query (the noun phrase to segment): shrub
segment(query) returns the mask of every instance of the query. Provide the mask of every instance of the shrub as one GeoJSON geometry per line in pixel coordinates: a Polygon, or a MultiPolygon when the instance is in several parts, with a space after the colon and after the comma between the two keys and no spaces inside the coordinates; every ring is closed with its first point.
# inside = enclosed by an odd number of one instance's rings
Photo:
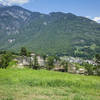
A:
{"type": "Polygon", "coordinates": [[[12,59],[12,54],[10,52],[6,52],[6,54],[4,54],[1,56],[0,63],[0,68],[8,68],[6,67],[10,64],[9,63],[12,59]]]}

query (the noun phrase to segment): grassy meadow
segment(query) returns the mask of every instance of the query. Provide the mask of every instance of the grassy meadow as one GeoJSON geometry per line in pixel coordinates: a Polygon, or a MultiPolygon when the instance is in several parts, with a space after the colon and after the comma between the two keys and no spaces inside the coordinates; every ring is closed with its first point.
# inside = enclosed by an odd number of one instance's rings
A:
{"type": "Polygon", "coordinates": [[[13,69],[9,68],[7,69],[0,69],[0,100],[100,100],[100,77],[95,76],[91,76],[77,75],[65,73],[51,71],[41,70],[23,69],[13,69]]]}

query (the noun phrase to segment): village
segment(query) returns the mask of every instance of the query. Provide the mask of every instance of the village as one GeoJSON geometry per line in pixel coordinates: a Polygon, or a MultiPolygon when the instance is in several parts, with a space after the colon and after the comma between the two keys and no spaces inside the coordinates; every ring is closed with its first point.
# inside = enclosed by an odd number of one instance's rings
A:
{"type": "MultiPolygon", "coordinates": [[[[57,71],[63,72],[67,72],[75,74],[79,74],[88,75],[87,69],[82,65],[84,64],[88,64],[95,67],[97,64],[95,61],[91,60],[83,60],[82,58],[78,58],[65,56],[56,58],[57,57],[53,57],[52,59],[52,56],[50,61],[48,61],[49,59],[47,58],[51,58],[47,55],[46,54],[45,58],[42,56],[38,55],[34,53],[32,53],[31,52],[30,57],[24,56],[16,56],[18,57],[14,58],[14,61],[18,62],[15,64],[17,64],[16,66],[17,68],[21,68],[30,67],[34,69],[34,64],[37,63],[38,68],[36,69],[47,69],[57,71]],[[49,65],[47,64],[50,63],[49,65]]],[[[95,75],[97,74],[96,71],[93,70],[93,74],[95,75]]]]}

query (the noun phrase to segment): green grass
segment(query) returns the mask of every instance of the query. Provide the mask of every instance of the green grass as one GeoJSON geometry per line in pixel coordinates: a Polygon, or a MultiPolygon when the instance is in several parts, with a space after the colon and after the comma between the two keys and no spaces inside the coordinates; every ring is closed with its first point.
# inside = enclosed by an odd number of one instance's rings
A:
{"type": "Polygon", "coordinates": [[[89,76],[77,75],[65,73],[56,72],[43,70],[38,70],[38,71],[30,69],[12,69],[8,68],[10,69],[0,69],[0,100],[100,100],[100,77],[94,76],[89,76]]]}

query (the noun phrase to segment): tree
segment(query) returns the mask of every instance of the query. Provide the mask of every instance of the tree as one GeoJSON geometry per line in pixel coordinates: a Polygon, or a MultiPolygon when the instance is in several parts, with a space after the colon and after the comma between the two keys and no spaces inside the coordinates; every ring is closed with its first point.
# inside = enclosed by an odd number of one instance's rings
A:
{"type": "Polygon", "coordinates": [[[56,59],[52,56],[49,56],[47,59],[47,69],[49,70],[53,68],[54,66],[54,59],[56,59]]]}
{"type": "Polygon", "coordinates": [[[96,65],[97,74],[100,75],[100,54],[96,54],[95,56],[96,60],[97,66],[96,65]]]}
{"type": "Polygon", "coordinates": [[[96,60],[96,63],[100,64],[100,54],[96,54],[95,56],[96,60]]]}
{"type": "Polygon", "coordinates": [[[42,56],[45,61],[47,56],[42,54],[41,56],[42,56]]]}
{"type": "Polygon", "coordinates": [[[34,62],[33,69],[38,69],[39,67],[37,56],[34,57],[34,62]]]}
{"type": "Polygon", "coordinates": [[[56,55],[54,55],[54,59],[57,61],[60,61],[60,58],[56,55]]]}
{"type": "Polygon", "coordinates": [[[67,73],[68,71],[68,62],[64,61],[62,61],[61,64],[64,68],[67,73]]]}
{"type": "Polygon", "coordinates": [[[0,61],[0,68],[8,68],[6,67],[10,64],[9,63],[12,59],[12,54],[7,52],[7,53],[2,55],[0,61]]]}
{"type": "Polygon", "coordinates": [[[6,51],[0,51],[0,54],[6,54],[6,51]]]}
{"type": "Polygon", "coordinates": [[[87,70],[87,74],[89,75],[93,75],[94,67],[93,65],[86,63],[82,64],[84,65],[86,70],[87,70]]]}
{"type": "Polygon", "coordinates": [[[27,56],[28,54],[27,49],[24,47],[22,47],[20,53],[21,56],[27,56]]]}

